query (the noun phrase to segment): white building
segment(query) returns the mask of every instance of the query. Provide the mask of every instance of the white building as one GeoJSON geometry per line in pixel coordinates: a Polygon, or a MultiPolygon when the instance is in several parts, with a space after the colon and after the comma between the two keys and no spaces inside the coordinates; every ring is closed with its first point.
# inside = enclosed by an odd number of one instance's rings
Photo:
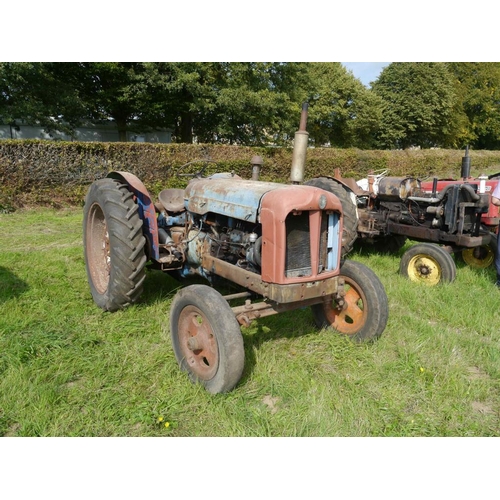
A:
{"type": "MultiPolygon", "coordinates": [[[[19,124],[15,126],[0,124],[0,139],[40,139],[53,140],[76,141],[113,142],[118,142],[119,138],[118,131],[115,125],[111,123],[109,124],[90,125],[76,129],[74,138],[59,132],[53,132],[51,136],[45,132],[42,127],[19,124]]],[[[127,141],[132,142],[171,143],[171,131],[167,130],[159,130],[154,132],[139,134],[127,132],[127,141]]]]}

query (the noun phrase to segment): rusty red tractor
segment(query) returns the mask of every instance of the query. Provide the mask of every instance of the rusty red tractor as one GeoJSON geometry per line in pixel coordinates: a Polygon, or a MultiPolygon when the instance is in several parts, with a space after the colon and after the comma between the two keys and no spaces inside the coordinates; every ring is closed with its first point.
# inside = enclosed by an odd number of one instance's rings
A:
{"type": "Polygon", "coordinates": [[[491,233],[491,237],[489,241],[477,246],[466,248],[459,248],[458,250],[463,260],[468,266],[478,269],[483,269],[493,265],[497,248],[497,236],[500,222],[499,207],[491,204],[491,196],[500,179],[500,173],[496,173],[491,175],[481,175],[477,177],[470,176],[471,166],[471,160],[468,147],[466,147],[465,154],[462,159],[461,178],[457,179],[449,178],[435,179],[432,181],[423,181],[421,184],[423,191],[430,193],[441,193],[447,190],[457,189],[451,186],[469,184],[474,185],[478,193],[486,194],[488,201],[488,210],[481,213],[480,224],[481,231],[491,233]]]}
{"type": "Polygon", "coordinates": [[[374,272],[359,262],[341,260],[342,206],[337,196],[320,188],[302,185],[308,139],[306,128],[308,107],[306,103],[302,110],[299,130],[295,134],[290,184],[257,181],[260,161],[255,161],[252,181],[230,173],[219,173],[203,178],[207,164],[194,173],[185,189],[166,189],[159,194],[157,204],[153,203],[147,189],[136,176],[126,172],[112,172],[90,186],[84,206],[84,254],[89,285],[95,303],[104,310],[115,311],[137,301],[143,289],[146,263],[179,279],[194,277],[202,278],[205,284],[191,284],[180,289],[173,298],[170,310],[170,332],[174,352],[181,369],[187,371],[191,380],[202,385],[211,393],[225,392],[234,388],[242,376],[244,368],[244,346],[241,327],[259,318],[308,306],[318,328],[330,328],[358,342],[375,339],[382,334],[388,320],[388,302],[384,287],[374,272]],[[234,293],[223,295],[215,289],[222,284],[231,284],[234,293]]]}
{"type": "Polygon", "coordinates": [[[451,282],[456,278],[456,264],[451,256],[459,251],[467,262],[479,266],[491,264],[497,237],[492,237],[491,226],[498,227],[498,208],[490,204],[490,195],[486,192],[483,182],[466,177],[459,181],[439,181],[435,179],[430,184],[413,177],[389,177],[386,171],[369,173],[368,178],[356,182],[353,178],[342,178],[338,168],[332,177],[323,177],[312,179],[306,183],[335,193],[341,201],[344,213],[343,256],[352,249],[355,241],[372,245],[377,251],[394,252],[401,250],[408,239],[418,242],[407,249],[401,257],[399,272],[412,281],[434,286],[440,283],[451,282]]]}

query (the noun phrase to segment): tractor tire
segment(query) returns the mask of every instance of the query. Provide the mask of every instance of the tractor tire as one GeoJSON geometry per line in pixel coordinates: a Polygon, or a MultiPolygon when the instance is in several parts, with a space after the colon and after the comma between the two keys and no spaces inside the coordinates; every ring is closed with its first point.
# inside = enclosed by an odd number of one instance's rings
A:
{"type": "Polygon", "coordinates": [[[190,380],[194,383],[201,383],[207,391],[213,394],[227,392],[234,388],[241,378],[244,367],[244,344],[239,324],[230,306],[220,293],[206,285],[191,285],[180,290],[173,299],[170,312],[170,326],[173,349],[181,370],[188,372],[190,380]]]}
{"type": "Polygon", "coordinates": [[[323,189],[336,195],[340,200],[343,212],[343,224],[342,245],[341,258],[344,258],[353,248],[354,243],[358,235],[357,231],[358,223],[357,207],[354,193],[350,192],[345,186],[327,177],[319,177],[308,180],[305,184],[323,189]]]}
{"type": "Polygon", "coordinates": [[[327,304],[317,304],[312,306],[313,317],[318,328],[328,328],[349,336],[356,343],[378,339],[385,329],[388,318],[388,300],[384,287],[375,273],[370,269],[361,263],[347,260],[343,262],[340,269],[340,277],[344,279],[344,285],[346,292],[344,305],[340,305],[334,300],[327,304]]]}
{"type": "Polygon", "coordinates": [[[465,264],[474,269],[484,269],[494,264],[497,248],[497,235],[492,233],[492,235],[489,244],[471,248],[466,248],[461,251],[460,255],[465,264]]]}
{"type": "Polygon", "coordinates": [[[451,255],[442,247],[436,244],[428,243],[421,243],[411,246],[403,255],[400,264],[400,274],[414,282],[432,286],[444,283],[450,283],[454,281],[456,277],[456,265],[451,255]]]}
{"type": "Polygon", "coordinates": [[[147,260],[145,252],[145,238],[142,232],[143,224],[138,211],[138,207],[127,185],[115,179],[105,178],[92,183],[85,200],[83,225],[84,253],[87,275],[92,296],[96,304],[105,311],[115,311],[136,302],[142,293],[145,276],[145,267],[147,260]]]}

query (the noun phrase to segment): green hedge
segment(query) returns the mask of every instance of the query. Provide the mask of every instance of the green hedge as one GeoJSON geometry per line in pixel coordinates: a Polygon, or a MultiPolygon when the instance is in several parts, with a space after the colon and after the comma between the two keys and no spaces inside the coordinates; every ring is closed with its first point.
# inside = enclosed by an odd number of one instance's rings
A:
{"type": "MultiPolygon", "coordinates": [[[[174,176],[180,166],[190,161],[207,158],[218,163],[206,169],[208,174],[217,171],[233,171],[244,178],[250,178],[252,173],[250,159],[255,155],[262,155],[264,162],[261,179],[287,183],[292,156],[292,148],[254,148],[241,146],[134,143],[65,142],[13,140],[0,140],[0,212],[37,204],[57,207],[82,203],[89,184],[113,170],[128,171],[138,176],[154,196],[163,188],[184,185],[187,179],[174,176]]],[[[464,152],[459,150],[426,150],[370,151],[354,149],[310,148],[307,154],[305,179],[320,175],[332,175],[335,168],[339,167],[344,177],[362,178],[371,170],[389,169],[391,175],[398,176],[409,175],[423,178],[435,176],[442,177],[456,177],[460,175],[461,162],[464,152]]],[[[500,151],[471,151],[472,174],[500,172],[500,151]]]]}

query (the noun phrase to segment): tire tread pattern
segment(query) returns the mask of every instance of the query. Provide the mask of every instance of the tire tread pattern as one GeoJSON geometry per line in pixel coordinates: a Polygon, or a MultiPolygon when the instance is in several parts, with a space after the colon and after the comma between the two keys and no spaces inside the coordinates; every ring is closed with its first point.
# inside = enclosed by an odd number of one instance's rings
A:
{"type": "Polygon", "coordinates": [[[92,205],[97,203],[103,211],[107,226],[110,246],[110,263],[111,267],[108,288],[104,294],[100,294],[93,285],[89,268],[91,264],[85,255],[88,278],[94,300],[101,308],[107,311],[116,311],[136,302],[142,293],[145,276],[145,267],[147,260],[145,252],[146,239],[142,233],[142,221],[139,215],[138,207],[127,185],[115,179],[105,178],[97,181],[92,184],[87,195],[84,208],[84,241],[87,237],[86,229],[88,213],[92,205]]]}
{"type": "Polygon", "coordinates": [[[323,189],[332,193],[338,197],[341,203],[343,214],[343,223],[342,246],[341,255],[343,259],[353,248],[354,242],[356,241],[358,234],[357,230],[358,226],[358,221],[357,208],[350,195],[346,187],[332,179],[327,177],[318,177],[309,180],[305,184],[323,189]]]}

